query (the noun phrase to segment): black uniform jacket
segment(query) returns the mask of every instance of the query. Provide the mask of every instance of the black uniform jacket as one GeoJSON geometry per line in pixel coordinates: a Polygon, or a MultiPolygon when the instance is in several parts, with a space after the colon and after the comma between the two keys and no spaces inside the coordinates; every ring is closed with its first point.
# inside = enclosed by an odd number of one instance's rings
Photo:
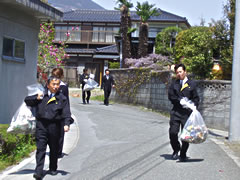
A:
{"type": "Polygon", "coordinates": [[[82,85],[82,89],[86,83],[84,80],[84,79],[88,80],[89,79],[89,75],[87,74],[82,74],[80,77],[80,82],[82,85]]]}
{"type": "Polygon", "coordinates": [[[65,124],[65,125],[69,125],[72,123],[73,119],[71,118],[70,107],[67,99],[61,92],[57,92],[54,97],[53,97],[50,99],[47,93],[48,91],[46,88],[45,91],[43,99],[39,100],[37,98],[38,95],[28,96],[25,99],[25,104],[26,102],[27,106],[36,107],[36,119],[41,121],[43,120],[56,122],[64,120],[65,124]]]}
{"type": "Polygon", "coordinates": [[[107,90],[111,91],[112,85],[116,84],[115,83],[113,79],[113,76],[109,75],[109,79],[108,80],[105,74],[102,79],[102,84],[101,89],[107,90]]]}
{"type": "Polygon", "coordinates": [[[185,115],[188,116],[190,115],[192,111],[189,109],[183,108],[181,104],[180,105],[180,100],[184,97],[186,97],[194,103],[197,108],[199,104],[199,97],[197,92],[196,83],[193,81],[189,79],[186,82],[182,88],[182,84],[181,86],[180,81],[179,79],[177,80],[173,80],[173,81],[168,90],[168,97],[172,104],[173,104],[173,108],[171,114],[173,113],[185,116],[185,115]]]}
{"type": "Polygon", "coordinates": [[[67,98],[69,104],[69,96],[68,85],[66,84],[64,85],[60,85],[59,91],[67,98]]]}

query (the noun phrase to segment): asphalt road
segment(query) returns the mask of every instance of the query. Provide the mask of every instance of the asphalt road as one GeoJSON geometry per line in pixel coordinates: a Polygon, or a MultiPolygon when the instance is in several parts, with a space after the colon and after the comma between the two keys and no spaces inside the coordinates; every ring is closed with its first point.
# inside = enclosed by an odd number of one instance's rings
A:
{"type": "MultiPolygon", "coordinates": [[[[72,133],[67,134],[66,140],[65,151],[67,155],[59,161],[58,175],[54,176],[46,175],[43,179],[50,180],[117,180],[174,180],[178,179],[189,180],[200,180],[204,179],[211,180],[236,180],[240,179],[240,170],[238,164],[230,156],[218,134],[210,135],[206,142],[196,145],[197,144],[190,145],[188,153],[189,160],[183,163],[175,160],[171,160],[172,151],[169,142],[168,134],[169,122],[169,118],[163,116],[158,113],[152,112],[140,107],[136,107],[127,105],[113,104],[105,107],[102,102],[93,101],[88,105],[83,105],[80,98],[71,98],[71,109],[77,120],[72,129],[72,133]]],[[[32,160],[19,168],[16,168],[9,173],[4,173],[1,179],[8,180],[14,179],[25,180],[32,179],[32,174],[35,166],[34,155],[32,160]]],[[[46,170],[48,168],[46,163],[46,170]]]]}

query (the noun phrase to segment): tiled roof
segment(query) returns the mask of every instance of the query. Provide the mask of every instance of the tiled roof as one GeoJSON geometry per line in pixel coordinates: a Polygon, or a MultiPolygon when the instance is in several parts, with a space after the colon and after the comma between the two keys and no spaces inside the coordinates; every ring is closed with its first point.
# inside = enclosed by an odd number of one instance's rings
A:
{"type": "Polygon", "coordinates": [[[67,48],[65,49],[66,53],[84,53],[89,54],[93,54],[97,51],[94,49],[88,49],[74,48],[67,48]]]}
{"type": "Polygon", "coordinates": [[[18,9],[29,15],[35,16],[36,18],[44,20],[48,20],[50,19],[52,21],[61,21],[63,16],[63,12],[41,1],[37,0],[0,0],[0,6],[5,5],[3,4],[8,5],[13,8],[18,9]]]}
{"type": "Polygon", "coordinates": [[[64,13],[64,21],[72,21],[89,22],[115,22],[120,23],[120,13],[119,11],[101,10],[86,10],[80,9],[82,10],[75,10],[67,12],[64,13]]]}
{"type": "MultiPolygon", "coordinates": [[[[113,22],[120,23],[120,12],[116,10],[86,10],[80,9],[82,10],[74,10],[67,12],[64,13],[64,18],[63,16],[64,21],[70,21],[89,22],[113,22]]],[[[161,14],[158,16],[152,17],[148,20],[151,21],[164,21],[177,22],[186,22],[187,20],[186,18],[161,10],[161,14]]],[[[136,21],[140,21],[140,17],[136,14],[136,11],[131,11],[131,19],[136,21]]]]}
{"type": "Polygon", "coordinates": [[[98,4],[92,0],[48,0],[48,3],[64,12],[69,11],[72,9],[105,9],[102,7],[98,4]]]}
{"type": "Polygon", "coordinates": [[[97,48],[96,51],[98,53],[113,53],[118,54],[118,52],[117,45],[113,45],[104,47],[100,48],[97,48]]]}
{"type": "Polygon", "coordinates": [[[89,54],[93,54],[97,53],[100,54],[102,53],[107,54],[105,53],[110,54],[118,54],[118,52],[117,45],[110,45],[112,46],[107,46],[100,48],[95,49],[91,49],[75,48],[67,48],[64,50],[68,53],[76,53],[89,54]]]}

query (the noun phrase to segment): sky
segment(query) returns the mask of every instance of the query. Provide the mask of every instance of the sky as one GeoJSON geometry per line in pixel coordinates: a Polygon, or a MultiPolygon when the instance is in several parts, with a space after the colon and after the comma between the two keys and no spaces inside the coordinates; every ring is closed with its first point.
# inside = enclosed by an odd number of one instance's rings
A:
{"type": "MultiPolygon", "coordinates": [[[[200,25],[201,19],[205,19],[205,25],[207,26],[210,21],[211,23],[211,19],[218,20],[220,20],[223,16],[223,5],[227,3],[227,0],[148,0],[149,5],[150,4],[155,4],[155,7],[159,8],[163,10],[179,16],[186,17],[188,21],[192,26],[196,25],[200,25]]],[[[92,0],[101,6],[106,9],[113,10],[115,6],[116,7],[117,7],[116,0],[92,0]]],[[[137,1],[141,3],[146,1],[147,0],[140,1],[142,0],[131,0],[132,4],[133,3],[134,7],[136,7],[137,1]]],[[[135,11],[135,8],[131,9],[135,11]]]]}

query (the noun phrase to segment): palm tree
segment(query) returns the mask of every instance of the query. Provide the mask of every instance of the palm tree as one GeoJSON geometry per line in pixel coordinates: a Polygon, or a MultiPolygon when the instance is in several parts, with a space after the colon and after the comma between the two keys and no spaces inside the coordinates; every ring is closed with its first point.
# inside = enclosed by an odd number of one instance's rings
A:
{"type": "Polygon", "coordinates": [[[130,1],[126,0],[117,0],[117,3],[119,3],[119,7],[118,10],[120,10],[121,14],[121,21],[120,30],[122,37],[122,67],[127,67],[124,61],[126,58],[130,58],[131,56],[131,31],[132,33],[131,26],[131,22],[130,13],[129,9],[133,7],[133,5],[130,1]]]}
{"type": "Polygon", "coordinates": [[[151,16],[156,16],[160,15],[157,8],[153,8],[155,5],[150,4],[149,5],[147,1],[142,3],[137,2],[137,6],[136,8],[137,12],[136,12],[139,17],[140,15],[141,20],[140,24],[139,37],[139,43],[138,56],[141,57],[147,56],[148,52],[148,29],[149,27],[147,22],[151,16]]]}

